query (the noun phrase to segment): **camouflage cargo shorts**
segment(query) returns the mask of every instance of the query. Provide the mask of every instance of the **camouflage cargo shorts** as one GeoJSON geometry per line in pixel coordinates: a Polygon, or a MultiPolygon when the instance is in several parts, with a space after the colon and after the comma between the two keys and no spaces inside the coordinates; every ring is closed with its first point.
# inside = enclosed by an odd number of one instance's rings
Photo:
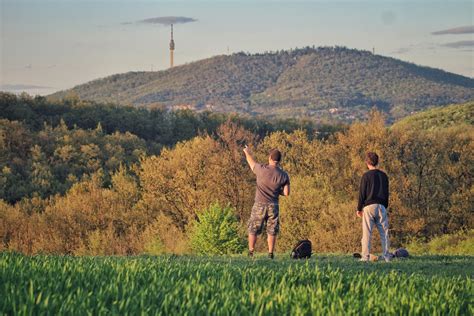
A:
{"type": "Polygon", "coordinates": [[[262,233],[264,225],[266,224],[266,231],[268,235],[274,235],[278,234],[279,230],[279,204],[271,204],[255,203],[252,208],[251,215],[248,224],[248,233],[258,235],[262,233]]]}

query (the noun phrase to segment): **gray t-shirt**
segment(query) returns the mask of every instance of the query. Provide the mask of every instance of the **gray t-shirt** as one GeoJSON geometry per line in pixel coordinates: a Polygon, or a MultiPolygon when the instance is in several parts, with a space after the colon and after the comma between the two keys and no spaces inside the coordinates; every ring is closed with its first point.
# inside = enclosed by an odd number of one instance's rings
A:
{"type": "Polygon", "coordinates": [[[290,183],[288,174],[278,167],[256,163],[254,167],[253,171],[256,175],[257,181],[257,187],[255,197],[255,202],[264,203],[278,203],[278,199],[281,191],[284,186],[290,183]]]}

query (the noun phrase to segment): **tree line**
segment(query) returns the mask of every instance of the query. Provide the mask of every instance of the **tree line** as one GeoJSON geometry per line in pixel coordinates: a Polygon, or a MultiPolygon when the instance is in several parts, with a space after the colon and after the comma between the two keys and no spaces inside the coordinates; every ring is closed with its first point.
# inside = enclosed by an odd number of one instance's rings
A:
{"type": "MultiPolygon", "coordinates": [[[[253,201],[256,180],[245,162],[242,152],[243,144],[250,144],[260,162],[265,162],[270,148],[279,148],[284,154],[282,166],[291,176],[292,194],[281,201],[281,236],[277,246],[280,251],[289,250],[297,239],[308,238],[312,240],[316,251],[351,252],[360,248],[360,223],[355,216],[356,200],[360,178],[365,170],[363,158],[366,151],[376,151],[381,156],[381,167],[391,179],[391,192],[389,212],[393,247],[402,245],[414,237],[430,237],[472,228],[474,218],[471,207],[474,203],[473,185],[474,129],[472,125],[431,130],[421,130],[407,126],[403,128],[387,128],[382,113],[374,111],[367,122],[354,123],[324,139],[315,137],[303,129],[273,131],[263,136],[230,119],[219,125],[213,133],[202,133],[164,148],[155,154],[147,152],[146,141],[129,133],[106,134],[99,128],[80,130],[61,124],[55,127],[48,126],[38,131],[39,146],[13,140],[28,132],[23,123],[7,120],[1,121],[7,127],[2,129],[2,163],[21,160],[22,155],[31,153],[31,182],[37,193],[13,202],[5,200],[0,203],[0,248],[30,253],[95,254],[130,254],[167,252],[180,253],[190,252],[190,235],[199,220],[199,215],[213,204],[232,208],[243,237],[253,201]],[[66,190],[52,193],[50,175],[58,173],[66,168],[62,179],[70,184],[66,190]],[[54,159],[54,168],[45,170],[41,159],[54,159]],[[85,171],[80,178],[68,171],[69,166],[85,171]],[[101,139],[96,146],[87,146],[85,139],[101,139]],[[14,137],[4,133],[16,131],[14,137]]],[[[2,167],[2,188],[7,188],[8,175],[9,171],[2,167]]]]}
{"type": "Polygon", "coordinates": [[[6,93],[0,93],[0,138],[1,142],[0,177],[0,198],[10,203],[35,196],[46,198],[57,193],[64,194],[71,186],[85,175],[89,175],[101,169],[108,184],[111,174],[117,170],[120,165],[129,166],[136,164],[142,155],[158,155],[164,148],[173,146],[178,142],[188,140],[199,135],[214,135],[220,125],[227,121],[234,122],[246,128],[260,138],[274,131],[303,129],[313,137],[324,138],[345,126],[317,125],[311,121],[285,120],[274,121],[228,114],[223,114],[208,112],[197,113],[189,110],[169,111],[162,109],[146,109],[83,101],[76,98],[69,98],[59,101],[50,101],[43,97],[32,97],[25,94],[18,96],[6,93]]]}

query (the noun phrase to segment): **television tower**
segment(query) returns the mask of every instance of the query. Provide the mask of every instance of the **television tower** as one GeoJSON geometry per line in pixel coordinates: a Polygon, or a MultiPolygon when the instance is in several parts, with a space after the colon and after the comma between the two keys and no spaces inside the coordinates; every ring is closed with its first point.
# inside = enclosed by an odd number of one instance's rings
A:
{"type": "Polygon", "coordinates": [[[171,24],[171,38],[169,46],[170,46],[170,67],[171,69],[174,65],[174,56],[175,44],[173,38],[173,24],[171,24]]]}

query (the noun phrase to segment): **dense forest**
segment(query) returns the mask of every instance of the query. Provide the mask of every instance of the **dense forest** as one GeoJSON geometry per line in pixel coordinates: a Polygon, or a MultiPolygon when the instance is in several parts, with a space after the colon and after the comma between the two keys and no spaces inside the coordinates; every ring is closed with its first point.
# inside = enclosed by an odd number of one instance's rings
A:
{"type": "Polygon", "coordinates": [[[92,81],[69,90],[55,93],[49,98],[60,99],[69,96],[77,96],[82,99],[146,107],[188,108],[200,111],[209,110],[220,112],[233,112],[283,118],[292,117],[319,120],[323,118],[350,122],[364,118],[373,106],[386,114],[388,120],[392,121],[429,107],[469,101],[474,98],[474,80],[466,77],[362,51],[340,47],[307,48],[256,54],[237,53],[230,55],[222,55],[157,72],[130,72],[92,81]]]}
{"type": "Polygon", "coordinates": [[[0,163],[0,169],[9,170],[8,176],[4,175],[0,198],[12,203],[35,194],[45,197],[58,193],[63,194],[77,179],[81,179],[83,175],[102,169],[106,178],[121,165],[128,166],[138,162],[141,156],[159,154],[162,149],[203,134],[214,135],[223,123],[229,121],[244,127],[260,139],[275,131],[293,131],[299,129],[305,130],[310,137],[326,138],[333,133],[347,127],[340,125],[317,125],[313,122],[290,119],[284,120],[268,120],[207,112],[196,113],[190,110],[167,111],[160,109],[139,109],[132,107],[83,101],[73,98],[50,103],[43,97],[31,97],[25,94],[20,96],[7,93],[0,93],[0,129],[2,138],[5,142],[0,163]],[[49,177],[48,185],[38,189],[37,182],[42,181],[34,177],[49,177]]]}
{"type": "Polygon", "coordinates": [[[365,170],[363,159],[365,151],[372,150],[381,155],[381,167],[391,178],[390,219],[392,244],[396,247],[414,238],[429,238],[440,234],[456,232],[473,227],[474,179],[474,127],[472,123],[472,102],[430,112],[429,117],[448,116],[450,121],[459,120],[445,127],[420,129],[418,120],[387,128],[383,112],[372,110],[368,120],[341,127],[318,126],[298,121],[263,121],[231,115],[182,111],[150,110],[80,101],[74,98],[52,103],[43,98],[2,94],[0,101],[0,248],[30,253],[93,254],[185,253],[190,251],[190,235],[202,211],[213,205],[232,208],[243,238],[253,200],[255,180],[244,159],[242,149],[244,144],[249,144],[259,160],[265,162],[269,149],[278,147],[284,154],[282,167],[291,175],[292,195],[281,200],[281,236],[278,241],[278,251],[288,250],[298,238],[311,238],[317,251],[352,252],[360,248],[360,223],[355,216],[356,199],[360,178],[365,170]]]}

